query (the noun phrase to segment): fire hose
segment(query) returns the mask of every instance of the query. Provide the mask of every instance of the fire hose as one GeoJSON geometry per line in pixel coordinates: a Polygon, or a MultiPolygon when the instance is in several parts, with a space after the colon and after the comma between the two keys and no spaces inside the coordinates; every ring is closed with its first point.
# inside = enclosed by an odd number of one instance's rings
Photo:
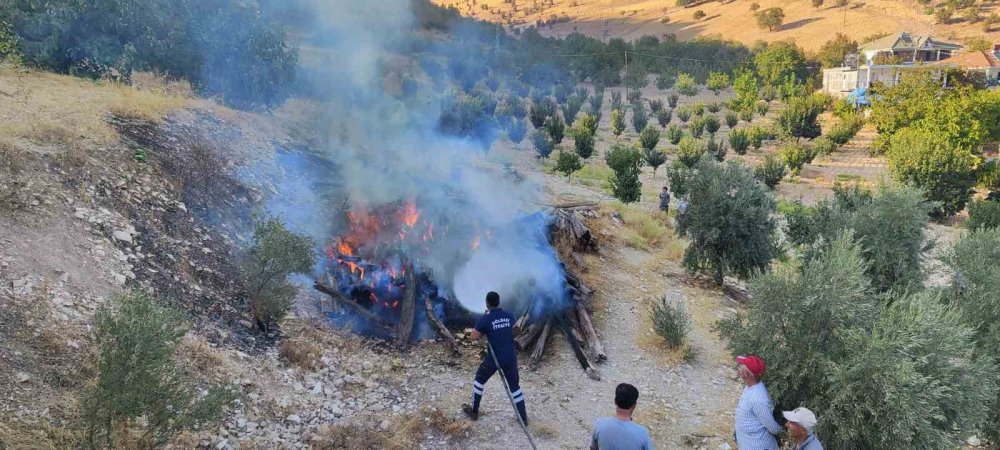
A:
{"type": "Polygon", "coordinates": [[[508,398],[517,418],[518,422],[526,436],[532,449],[537,450],[537,447],[530,432],[527,427],[524,419],[517,410],[516,405],[505,374],[496,356],[491,343],[487,339],[487,343],[489,348],[489,352],[501,376],[501,379],[508,397],[508,398]]]}

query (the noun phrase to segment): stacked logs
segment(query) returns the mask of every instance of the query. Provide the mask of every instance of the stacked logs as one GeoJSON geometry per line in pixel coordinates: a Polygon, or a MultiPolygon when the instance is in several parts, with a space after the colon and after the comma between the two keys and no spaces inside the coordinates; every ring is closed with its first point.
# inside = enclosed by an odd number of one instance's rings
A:
{"type": "MultiPolygon", "coordinates": [[[[543,316],[532,318],[530,314],[534,307],[528,307],[515,323],[515,341],[519,351],[531,350],[530,364],[534,369],[540,362],[550,337],[557,333],[563,334],[582,367],[591,379],[600,380],[600,375],[594,364],[604,362],[607,358],[606,352],[595,330],[588,311],[594,292],[575,272],[583,267],[582,253],[597,251],[597,241],[582,219],[581,214],[596,209],[596,205],[572,205],[560,207],[551,207],[546,211],[552,218],[549,231],[552,244],[556,247],[563,264],[566,285],[569,292],[570,301],[563,309],[548,311],[543,316]]],[[[316,280],[314,286],[317,290],[326,294],[338,304],[349,309],[386,335],[395,336],[398,344],[405,345],[412,334],[414,313],[418,305],[413,287],[417,285],[413,278],[412,262],[406,261],[407,290],[403,298],[400,311],[400,320],[395,324],[388,323],[344,295],[337,289],[332,277],[316,280]]],[[[436,332],[452,352],[457,353],[457,344],[453,335],[432,311],[432,306],[429,299],[424,299],[424,306],[436,332]]]]}
{"type": "Polygon", "coordinates": [[[534,368],[539,364],[550,336],[556,332],[563,334],[574,353],[581,366],[592,379],[599,380],[600,375],[591,359],[599,364],[608,358],[594,327],[587,309],[595,292],[574,271],[573,267],[582,267],[581,252],[597,252],[597,243],[589,229],[583,222],[579,212],[597,207],[589,206],[553,207],[548,212],[553,219],[550,226],[550,236],[563,261],[566,285],[569,292],[570,302],[563,309],[549,312],[544,316],[532,318],[529,313],[534,310],[533,305],[515,322],[515,342],[519,350],[531,350],[530,365],[534,368]],[[584,345],[590,353],[584,351],[584,345]]]}

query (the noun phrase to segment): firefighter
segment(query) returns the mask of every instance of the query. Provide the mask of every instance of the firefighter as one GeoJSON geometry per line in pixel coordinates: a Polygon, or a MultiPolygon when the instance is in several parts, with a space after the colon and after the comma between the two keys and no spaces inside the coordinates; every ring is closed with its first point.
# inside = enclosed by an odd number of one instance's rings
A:
{"type": "Polygon", "coordinates": [[[485,335],[492,349],[487,354],[475,374],[472,403],[462,405],[463,412],[472,420],[478,420],[480,403],[486,382],[500,369],[501,373],[505,376],[518,413],[522,421],[527,425],[527,417],[524,397],[519,385],[519,377],[517,363],[517,357],[513,329],[515,318],[509,313],[500,308],[500,298],[497,293],[491,291],[486,296],[487,312],[477,322],[471,334],[471,339],[476,340],[485,335]]]}

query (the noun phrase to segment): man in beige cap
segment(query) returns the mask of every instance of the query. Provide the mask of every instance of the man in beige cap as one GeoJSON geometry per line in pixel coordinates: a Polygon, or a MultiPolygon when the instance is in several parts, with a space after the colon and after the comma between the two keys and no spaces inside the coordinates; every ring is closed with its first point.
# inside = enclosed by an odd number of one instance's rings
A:
{"type": "Polygon", "coordinates": [[[783,416],[787,421],[785,425],[791,439],[794,443],[794,450],[823,450],[823,446],[812,432],[817,423],[817,419],[814,413],[805,407],[799,407],[791,411],[784,411],[783,416]]]}

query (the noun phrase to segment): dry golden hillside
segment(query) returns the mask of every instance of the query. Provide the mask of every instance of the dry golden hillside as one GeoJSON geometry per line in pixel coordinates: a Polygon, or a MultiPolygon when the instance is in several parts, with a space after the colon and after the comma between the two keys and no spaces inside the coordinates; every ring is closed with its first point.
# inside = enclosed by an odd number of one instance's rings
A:
{"type": "MultiPolygon", "coordinates": [[[[909,32],[934,35],[940,38],[960,42],[969,37],[986,37],[993,41],[1000,41],[1000,24],[985,34],[982,21],[969,23],[959,11],[948,25],[935,24],[935,17],[923,13],[924,7],[911,0],[884,0],[852,1],[845,7],[836,7],[833,0],[828,0],[819,8],[814,8],[809,0],[745,0],[705,3],[691,7],[678,7],[674,0],[552,0],[516,0],[517,12],[511,17],[514,25],[527,25],[556,16],[568,16],[570,21],[542,27],[543,35],[564,36],[575,30],[596,37],[602,37],[606,26],[608,36],[635,39],[645,35],[675,34],[678,38],[687,40],[700,36],[719,36],[749,44],[757,40],[774,41],[791,39],[807,50],[816,50],[838,31],[858,40],[879,33],[909,32]],[[754,2],[763,8],[782,7],[785,13],[784,26],[772,32],[759,29],[749,9],[754,2]],[[700,21],[692,18],[699,9],[706,14],[700,21]]],[[[511,0],[433,0],[439,5],[457,7],[462,14],[484,20],[507,23],[512,9],[511,0]]],[[[995,12],[1000,13],[1000,7],[989,1],[979,11],[983,18],[995,12]]]]}

